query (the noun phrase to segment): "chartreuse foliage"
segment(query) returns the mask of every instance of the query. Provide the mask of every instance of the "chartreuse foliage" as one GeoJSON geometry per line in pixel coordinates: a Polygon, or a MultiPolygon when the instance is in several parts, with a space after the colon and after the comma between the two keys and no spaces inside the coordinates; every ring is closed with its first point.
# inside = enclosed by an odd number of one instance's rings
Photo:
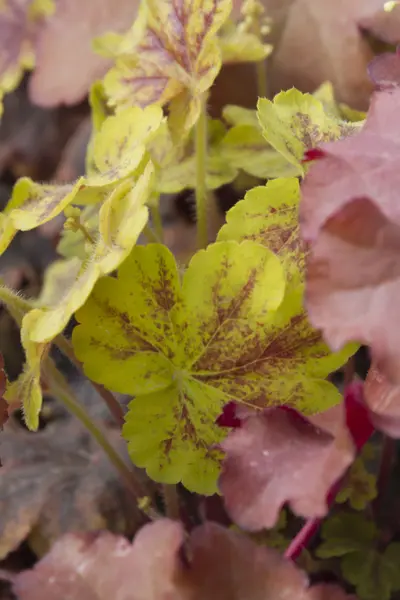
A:
{"type": "Polygon", "coordinates": [[[357,597],[361,600],[390,600],[393,592],[400,590],[400,543],[390,543],[382,552],[379,540],[379,532],[374,522],[367,520],[365,516],[360,513],[341,512],[328,519],[322,526],[322,535],[323,541],[317,549],[316,554],[321,558],[340,557],[343,577],[350,583],[356,587],[357,597]]]}
{"type": "Polygon", "coordinates": [[[154,245],[135,248],[126,262],[120,267],[117,279],[107,278],[100,280],[88,301],[76,316],[81,325],[75,328],[73,335],[74,349],[88,376],[113,390],[133,395],[124,431],[132,458],[136,464],[146,468],[151,478],[168,483],[183,482],[189,489],[205,493],[215,493],[220,454],[214,447],[222,438],[223,432],[214,422],[231,396],[251,404],[255,401],[255,378],[250,367],[255,348],[262,338],[263,327],[271,320],[283,297],[285,284],[283,270],[279,260],[274,254],[259,244],[249,241],[241,243],[232,241],[213,244],[192,259],[181,284],[175,259],[163,245],[154,245]]]}
{"type": "Polygon", "coordinates": [[[280,93],[272,101],[261,97],[258,102],[258,118],[265,138],[273,148],[283,156],[296,170],[296,175],[304,175],[305,167],[302,163],[303,158],[306,151],[317,146],[323,142],[333,141],[349,135],[360,127],[360,124],[347,122],[332,113],[331,107],[327,109],[318,98],[310,94],[304,94],[294,88],[280,93]]]}
{"type": "Polygon", "coordinates": [[[8,395],[9,401],[16,398],[23,402],[25,417],[28,426],[32,429],[38,428],[38,418],[41,406],[40,375],[41,364],[51,342],[64,328],[75,311],[86,301],[96,282],[101,276],[111,272],[127,257],[147,221],[149,211],[145,205],[152,188],[153,168],[149,162],[135,182],[128,180],[123,181],[112,190],[100,208],[98,236],[87,257],[82,260],[76,257],[56,263],[47,274],[47,281],[37,307],[28,312],[22,320],[21,338],[26,354],[26,365],[24,371],[10,389],[8,395]]]}
{"type": "Polygon", "coordinates": [[[124,431],[133,461],[146,469],[155,480],[171,483],[181,481],[191,490],[206,493],[214,493],[220,457],[214,446],[221,440],[221,430],[213,424],[224,404],[231,400],[255,407],[289,404],[306,413],[312,413],[336,404],[341,396],[334,386],[323,379],[343,363],[354,349],[349,347],[337,354],[332,354],[309,324],[302,306],[303,273],[305,253],[299,238],[298,221],[299,184],[294,178],[277,180],[249,192],[245,199],[228,213],[228,223],[221,231],[217,242],[194,256],[180,286],[176,263],[165,247],[156,245],[135,249],[119,270],[117,279],[107,278],[99,281],[87,303],[76,315],[80,324],[73,333],[74,349],[88,376],[113,390],[134,395],[124,431]]]}

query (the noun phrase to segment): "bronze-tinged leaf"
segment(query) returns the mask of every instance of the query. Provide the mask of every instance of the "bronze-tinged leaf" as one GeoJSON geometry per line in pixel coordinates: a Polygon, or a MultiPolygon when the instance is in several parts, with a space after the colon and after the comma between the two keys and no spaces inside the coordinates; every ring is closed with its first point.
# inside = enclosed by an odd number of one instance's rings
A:
{"type": "MultiPolygon", "coordinates": [[[[33,435],[16,424],[14,420],[9,420],[1,435],[1,456],[3,464],[0,479],[0,557],[5,557],[31,535],[33,543],[39,538],[41,546],[48,547],[63,533],[71,531],[93,531],[109,528],[118,533],[132,533],[143,520],[115,470],[102,450],[77,421],[55,421],[33,435]]],[[[110,433],[113,444],[118,441],[120,449],[124,447],[115,433],[110,433]]]]}
{"type": "Polygon", "coordinates": [[[84,98],[93,82],[104,74],[111,63],[95,52],[92,47],[93,39],[109,31],[122,33],[128,29],[135,17],[140,0],[90,0],[83,2],[79,0],[57,0],[55,12],[40,36],[37,48],[37,65],[29,83],[30,95],[33,102],[45,107],[61,104],[74,104],[84,98]]]}
{"type": "Polygon", "coordinates": [[[20,600],[54,600],[68,597],[74,600],[203,600],[314,600],[351,600],[349,596],[337,587],[321,585],[310,587],[307,576],[290,561],[283,559],[278,552],[258,545],[245,536],[211,523],[200,526],[186,540],[183,528],[180,523],[164,519],[142,527],[131,546],[128,541],[107,532],[97,536],[68,535],[58,541],[49,555],[40,561],[33,570],[23,572],[14,578],[14,591],[20,600]],[[180,550],[184,540],[187,560],[184,565],[180,550]]]}
{"type": "Polygon", "coordinates": [[[332,348],[337,349],[350,340],[363,343],[371,347],[373,357],[382,371],[396,382],[400,381],[400,333],[397,303],[400,287],[400,214],[397,190],[400,185],[400,173],[398,166],[400,155],[400,135],[396,124],[399,114],[400,89],[379,92],[374,95],[367,121],[361,132],[348,139],[323,145],[303,184],[300,211],[303,235],[312,245],[307,274],[307,305],[311,323],[322,331],[326,340],[332,348]]]}
{"type": "Polygon", "coordinates": [[[366,73],[366,68],[373,55],[366,40],[362,37],[359,27],[360,22],[382,8],[383,0],[338,0],[334,2],[330,0],[262,0],[267,12],[275,25],[275,36],[277,40],[272,39],[275,48],[269,73],[273,94],[294,86],[303,91],[311,92],[326,80],[331,81],[339,100],[358,108],[366,108],[372,88],[366,73]]]}
{"type": "Polygon", "coordinates": [[[400,438],[400,386],[391,383],[379,369],[376,365],[372,365],[368,374],[364,387],[364,395],[367,406],[370,412],[370,417],[376,428],[382,431],[393,438],[400,438]]]}
{"type": "Polygon", "coordinates": [[[354,458],[355,450],[351,436],[345,424],[344,404],[316,416],[308,421],[296,413],[278,408],[248,415],[237,429],[233,430],[223,442],[222,447],[226,453],[220,480],[220,488],[224,496],[226,507],[233,520],[243,528],[254,531],[273,527],[276,523],[283,504],[289,503],[294,513],[305,518],[318,518],[326,515],[328,508],[326,498],[331,486],[342,477],[354,458]]]}

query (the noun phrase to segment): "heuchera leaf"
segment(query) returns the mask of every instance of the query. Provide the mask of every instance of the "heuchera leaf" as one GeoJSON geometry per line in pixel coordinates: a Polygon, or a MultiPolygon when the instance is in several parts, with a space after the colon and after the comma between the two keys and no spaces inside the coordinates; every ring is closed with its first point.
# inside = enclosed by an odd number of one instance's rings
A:
{"type": "Polygon", "coordinates": [[[294,88],[276,95],[273,101],[261,97],[258,102],[258,118],[265,138],[286,160],[297,168],[297,175],[303,175],[305,170],[302,160],[306,151],[317,146],[322,142],[331,141],[352,133],[355,126],[340,120],[325,111],[321,102],[310,94],[304,94],[294,88]]]}
{"type": "Polygon", "coordinates": [[[400,560],[400,543],[394,543],[389,545],[382,554],[372,548],[363,548],[358,551],[347,555],[341,560],[341,567],[344,578],[350,583],[355,586],[358,597],[362,600],[371,600],[378,598],[381,600],[391,600],[393,592],[400,590],[400,578],[399,574],[400,560]]]}
{"type": "Polygon", "coordinates": [[[394,381],[399,382],[400,366],[400,334],[396,299],[398,295],[400,267],[399,255],[400,239],[400,219],[397,189],[400,184],[398,165],[400,144],[397,129],[394,125],[399,114],[400,91],[396,89],[390,92],[378,92],[373,96],[367,120],[362,131],[350,138],[321,146],[319,153],[320,159],[313,163],[302,187],[301,218],[303,237],[312,243],[307,272],[307,305],[311,322],[323,331],[324,337],[334,350],[351,340],[355,340],[370,346],[378,367],[394,381]]]}
{"type": "Polygon", "coordinates": [[[136,247],[119,270],[118,279],[103,277],[83,308],[75,316],[81,324],[73,332],[74,349],[88,376],[113,390],[135,395],[130,405],[124,432],[133,462],[146,469],[153,479],[167,483],[183,482],[188,489],[207,494],[215,492],[221,453],[213,448],[225,435],[215,422],[223,407],[231,398],[250,404],[264,404],[280,402],[266,391],[263,376],[254,371],[253,361],[264,335],[264,326],[273,319],[284,293],[284,274],[278,258],[261,245],[250,241],[239,243],[232,241],[213,244],[193,257],[180,285],[177,266],[171,253],[162,245],[136,247]]]}
{"type": "Polygon", "coordinates": [[[93,141],[92,155],[93,159],[93,172],[85,181],[86,185],[92,187],[114,184],[120,180],[132,175],[144,157],[146,150],[146,145],[150,143],[152,138],[163,120],[163,116],[161,108],[157,106],[150,106],[143,110],[138,107],[129,108],[122,111],[117,115],[110,116],[103,123],[93,141]]]}
{"type": "Polygon", "coordinates": [[[42,359],[52,339],[62,331],[75,311],[82,306],[90,294],[96,282],[100,277],[113,271],[123,262],[130,252],[148,219],[148,208],[144,205],[151,190],[153,173],[150,162],[132,189],[132,182],[128,181],[119,185],[101,206],[99,217],[99,238],[94,246],[90,255],[82,262],[75,258],[56,264],[51,271],[52,279],[47,279],[40,307],[32,310],[23,318],[21,334],[23,346],[26,354],[27,364],[24,371],[13,386],[12,392],[23,404],[26,421],[29,429],[37,429],[42,398],[39,378],[42,359]]]}
{"type": "Polygon", "coordinates": [[[289,403],[300,411],[310,414],[327,408],[339,402],[340,395],[334,385],[324,380],[329,374],[341,366],[354,351],[355,347],[346,346],[340,354],[332,354],[317,331],[309,323],[306,311],[303,306],[304,274],[306,255],[306,247],[300,239],[298,218],[299,198],[300,193],[298,180],[294,178],[272,180],[265,186],[256,187],[248,192],[243,200],[230,210],[227,215],[227,223],[220,231],[218,239],[254,240],[267,247],[278,255],[284,266],[288,281],[284,300],[273,321],[266,326],[266,346],[258,348],[258,361],[254,364],[254,370],[265,377],[264,383],[271,398],[275,397],[276,404],[289,403]]]}
{"type": "Polygon", "coordinates": [[[365,401],[370,413],[370,417],[376,428],[390,436],[396,438],[400,438],[400,386],[391,382],[380,370],[377,366],[373,364],[368,373],[364,388],[365,401]]]}
{"type": "Polygon", "coordinates": [[[268,75],[272,91],[276,93],[293,85],[309,93],[326,80],[331,81],[337,93],[338,99],[358,108],[367,108],[371,90],[371,86],[366,73],[366,68],[373,55],[371,47],[363,37],[359,24],[383,7],[384,0],[340,0],[334,4],[329,0],[263,0],[266,11],[280,36],[273,53],[268,75]]]}
{"type": "Polygon", "coordinates": [[[15,577],[14,590],[20,600],[53,600],[62,594],[78,600],[86,600],[93,597],[103,600],[110,598],[137,600],[165,600],[170,597],[176,600],[261,600],[284,600],[291,598],[298,600],[347,600],[351,598],[336,586],[326,585],[309,586],[308,577],[291,562],[284,559],[274,550],[258,546],[246,537],[213,523],[208,523],[194,529],[187,540],[181,523],[163,519],[143,527],[131,545],[126,539],[104,532],[97,536],[69,535],[62,538],[55,544],[49,555],[42,559],[32,570],[23,572],[15,577]],[[187,555],[190,557],[186,565],[179,554],[184,541],[187,555]]]}
{"type": "Polygon", "coordinates": [[[346,426],[343,404],[319,415],[315,425],[293,412],[279,408],[266,410],[262,413],[251,415],[242,420],[241,426],[230,433],[221,446],[226,452],[219,484],[229,513],[240,526],[253,531],[274,526],[284,503],[288,501],[294,513],[305,518],[319,518],[325,516],[328,510],[327,497],[329,490],[342,476],[354,458],[355,448],[350,434],[346,426]]]}
{"type": "Polygon", "coordinates": [[[380,6],[376,13],[364,19],[360,23],[361,27],[366,30],[372,35],[380,40],[392,45],[396,45],[400,43],[400,6],[396,3],[390,10],[386,10],[386,7],[380,6]]]}
{"type": "Polygon", "coordinates": [[[76,183],[72,185],[64,185],[58,186],[37,184],[29,178],[24,177],[19,179],[14,188],[12,196],[5,209],[0,215],[0,254],[5,251],[16,234],[18,230],[27,230],[32,229],[50,220],[59,214],[70,203],[74,200],[80,189],[83,185],[83,178],[78,179],[76,183]]]}
{"type": "Polygon", "coordinates": [[[121,33],[127,31],[136,15],[140,0],[99,0],[83,3],[79,0],[56,0],[54,13],[46,24],[38,39],[36,67],[29,81],[29,95],[34,104],[46,107],[55,106],[62,104],[73,105],[83,100],[87,94],[92,83],[106,72],[110,65],[109,61],[96,54],[92,47],[94,38],[108,31],[121,33]]]}
{"type": "Polygon", "coordinates": [[[368,72],[370,77],[376,86],[381,90],[395,88],[400,86],[400,49],[399,47],[395,53],[384,53],[374,58],[368,66],[368,72]]]}
{"type": "Polygon", "coordinates": [[[51,14],[54,8],[53,0],[3,0],[0,6],[0,95],[10,92],[17,87],[25,71],[33,68],[35,63],[35,52],[38,33],[45,22],[45,18],[51,14]]]}
{"type": "Polygon", "coordinates": [[[104,80],[105,89],[112,105],[118,108],[137,105],[144,106],[155,103],[163,105],[175,99],[177,104],[170,107],[185,129],[190,129],[197,119],[200,108],[200,96],[211,87],[220,69],[221,59],[216,34],[229,16],[231,8],[231,0],[177,0],[148,0],[140,5],[138,19],[126,36],[120,47],[120,54],[114,67],[109,71],[104,80]],[[179,109],[183,114],[176,114],[179,109]]]}
{"type": "Polygon", "coordinates": [[[321,530],[322,543],[318,547],[316,551],[317,556],[321,558],[339,557],[371,547],[372,543],[376,540],[378,533],[377,527],[373,521],[369,520],[362,514],[351,512],[345,512],[341,511],[327,520],[323,523],[321,530]]]}

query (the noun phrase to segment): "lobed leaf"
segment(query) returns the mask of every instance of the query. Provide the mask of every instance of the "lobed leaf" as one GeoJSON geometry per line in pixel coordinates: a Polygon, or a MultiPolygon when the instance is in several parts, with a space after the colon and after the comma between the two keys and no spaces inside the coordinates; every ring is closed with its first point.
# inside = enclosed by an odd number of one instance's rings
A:
{"type": "Polygon", "coordinates": [[[148,208],[143,204],[147,201],[152,185],[153,169],[150,162],[132,189],[130,180],[122,183],[113,191],[101,207],[99,215],[99,236],[90,254],[84,261],[74,258],[54,264],[46,282],[39,307],[32,310],[23,318],[21,334],[27,362],[24,372],[18,382],[17,392],[24,406],[26,422],[30,429],[37,429],[42,396],[40,390],[40,369],[43,353],[52,339],[63,330],[75,311],[85,303],[98,279],[116,269],[130,253],[148,218],[148,208]]]}
{"type": "MultiPolygon", "coordinates": [[[[246,355],[246,344],[259,338],[261,325],[269,320],[282,299],[284,287],[284,276],[278,259],[261,245],[248,241],[241,244],[234,242],[217,243],[197,254],[192,260],[180,286],[177,267],[172,256],[164,246],[154,245],[135,249],[119,271],[117,280],[109,278],[101,280],[86,304],[76,315],[81,325],[74,329],[73,340],[76,355],[83,361],[86,374],[110,388],[134,395],[124,430],[133,462],[147,468],[149,474],[156,480],[172,483],[182,480],[187,487],[206,493],[214,493],[219,466],[220,452],[213,448],[223,438],[223,431],[214,423],[227,399],[223,383],[224,374],[232,369],[231,385],[237,396],[245,398],[246,377],[234,377],[235,367],[246,355]],[[113,331],[111,347],[108,331],[113,331]]],[[[254,377],[249,373],[249,386],[254,377]]]]}
{"type": "Polygon", "coordinates": [[[121,108],[134,105],[145,106],[152,104],[163,105],[174,100],[171,109],[174,114],[171,118],[183,125],[183,130],[189,130],[196,121],[200,108],[200,96],[210,88],[219,72],[221,64],[221,56],[215,36],[228,17],[231,9],[231,0],[180,0],[176,2],[169,0],[149,0],[141,4],[138,18],[120,46],[120,53],[115,64],[105,77],[104,82],[105,89],[112,105],[121,108]]]}
{"type": "Polygon", "coordinates": [[[52,600],[55,594],[68,594],[77,600],[97,597],[101,600],[111,597],[135,600],[163,600],[170,597],[179,600],[208,600],[213,597],[222,600],[284,600],[289,597],[298,600],[351,600],[339,587],[327,585],[310,586],[306,575],[291,562],[284,559],[276,551],[258,546],[247,538],[213,523],[208,523],[194,529],[186,541],[181,523],[162,519],[154,523],[144,526],[131,544],[125,539],[105,532],[95,536],[69,535],[59,540],[48,555],[37,564],[33,570],[23,572],[15,578],[14,591],[21,600],[52,600]],[[185,565],[180,553],[184,540],[189,559],[185,565]],[[108,568],[102,568],[107,561],[108,568]]]}
{"type": "Polygon", "coordinates": [[[296,175],[303,175],[305,171],[302,161],[306,151],[319,145],[323,142],[338,139],[352,133],[354,126],[341,121],[325,111],[321,102],[310,94],[304,94],[294,88],[279,94],[271,101],[265,98],[260,98],[258,102],[258,117],[265,139],[291,164],[297,169],[296,175]]]}
{"type": "Polygon", "coordinates": [[[400,236],[400,221],[396,189],[399,176],[397,165],[400,146],[396,127],[392,126],[397,117],[400,93],[397,89],[390,92],[379,92],[374,95],[366,123],[362,131],[350,138],[321,146],[320,159],[313,163],[302,188],[301,220],[303,236],[312,243],[307,272],[307,304],[311,322],[323,332],[325,339],[336,350],[352,339],[370,346],[373,357],[382,371],[396,382],[399,378],[399,334],[396,302],[399,272],[398,252],[400,236]],[[365,307],[361,315],[360,306],[365,307]]]}
{"type": "Polygon", "coordinates": [[[355,452],[354,444],[346,426],[343,404],[321,414],[313,423],[304,419],[295,413],[280,409],[267,410],[261,413],[250,414],[243,419],[240,427],[229,433],[222,446],[226,453],[219,483],[227,509],[233,520],[242,527],[254,531],[274,527],[282,507],[287,501],[294,513],[304,518],[320,518],[326,515],[328,510],[327,497],[330,489],[343,475],[352,462],[355,452]]]}

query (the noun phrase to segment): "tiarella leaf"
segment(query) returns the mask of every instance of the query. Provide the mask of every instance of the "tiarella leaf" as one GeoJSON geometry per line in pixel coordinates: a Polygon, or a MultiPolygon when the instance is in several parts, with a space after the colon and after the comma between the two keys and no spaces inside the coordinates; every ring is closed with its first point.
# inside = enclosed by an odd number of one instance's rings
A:
{"type": "Polygon", "coordinates": [[[163,115],[161,108],[156,106],[151,106],[144,109],[137,107],[126,109],[118,114],[107,118],[93,140],[92,152],[94,171],[85,181],[87,186],[100,186],[113,184],[133,174],[143,159],[146,151],[146,145],[150,143],[153,136],[162,123],[163,115]]]}
{"type": "Polygon", "coordinates": [[[297,168],[297,174],[304,175],[302,160],[306,151],[317,146],[323,142],[336,140],[352,133],[354,128],[351,124],[347,124],[325,112],[322,104],[316,98],[309,94],[304,94],[294,88],[276,95],[273,101],[263,98],[258,100],[258,117],[266,140],[292,164],[297,168]]]}
{"type": "Polygon", "coordinates": [[[171,115],[175,131],[189,130],[197,119],[200,110],[199,96],[208,90],[213,83],[219,71],[221,63],[220,52],[215,35],[229,16],[231,8],[231,0],[196,0],[192,2],[181,0],[177,3],[170,0],[150,0],[141,4],[138,19],[126,36],[120,47],[120,53],[113,68],[109,71],[104,80],[105,88],[112,104],[118,108],[135,105],[144,106],[155,104],[163,105],[179,97],[179,102],[171,107],[171,115]]]}
{"type": "MultiPolygon", "coordinates": [[[[221,454],[215,448],[225,433],[215,422],[229,398],[220,387],[221,372],[234,366],[246,351],[247,342],[256,337],[282,300],[284,289],[284,275],[278,258],[259,244],[247,241],[242,243],[228,242],[213,244],[193,258],[180,286],[175,260],[163,245],[136,247],[119,270],[118,279],[108,278],[99,282],[92,295],[76,316],[81,325],[74,329],[73,340],[75,351],[89,376],[114,390],[134,394],[124,431],[133,461],[146,469],[155,480],[171,483],[181,481],[190,489],[208,494],[215,492],[221,454]]],[[[241,398],[241,380],[236,383],[235,395],[241,398]]]]}
{"type": "Polygon", "coordinates": [[[74,201],[79,191],[83,185],[83,178],[81,178],[73,185],[64,185],[60,186],[42,185],[35,183],[30,179],[25,177],[18,180],[14,188],[12,197],[4,210],[0,215],[0,253],[5,251],[18,230],[27,230],[32,229],[50,220],[63,211],[66,206],[74,201]]]}

